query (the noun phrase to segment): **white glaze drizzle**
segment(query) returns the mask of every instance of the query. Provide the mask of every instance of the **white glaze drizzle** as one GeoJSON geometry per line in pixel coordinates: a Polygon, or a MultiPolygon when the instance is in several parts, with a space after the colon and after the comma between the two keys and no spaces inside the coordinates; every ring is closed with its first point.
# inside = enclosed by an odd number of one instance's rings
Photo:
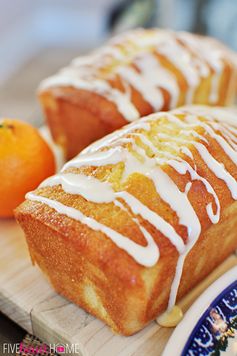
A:
{"type": "Polygon", "coordinates": [[[89,153],[85,155],[80,155],[68,162],[64,165],[63,170],[73,167],[78,168],[82,166],[89,165],[98,167],[99,166],[104,166],[106,161],[106,165],[115,164],[121,161],[121,152],[122,152],[120,147],[115,147],[108,150],[101,152],[102,151],[89,153]]]}
{"type": "Polygon", "coordinates": [[[141,115],[131,100],[131,87],[137,90],[154,111],[162,110],[164,103],[164,95],[161,89],[165,89],[169,94],[170,99],[169,108],[173,108],[177,105],[180,95],[180,89],[177,82],[178,78],[176,73],[171,69],[160,64],[158,55],[165,57],[181,74],[187,83],[187,89],[185,95],[185,103],[192,103],[194,93],[203,78],[210,76],[211,80],[211,87],[209,97],[209,102],[216,102],[219,98],[220,78],[223,72],[224,60],[230,63],[234,71],[237,67],[237,60],[235,55],[221,44],[214,40],[182,32],[175,32],[156,29],[150,30],[139,29],[120,36],[113,39],[106,45],[89,55],[75,59],[69,67],[63,69],[57,74],[43,81],[40,86],[40,91],[56,86],[70,86],[99,94],[116,105],[117,109],[127,121],[134,121],[141,115]],[[123,90],[115,88],[109,81],[117,76],[121,77],[123,90]]]}
{"type": "Polygon", "coordinates": [[[221,118],[218,117],[218,109],[206,109],[206,115],[204,107],[184,107],[169,113],[153,114],[131,125],[96,144],[85,153],[80,155],[65,165],[60,174],[46,180],[40,187],[60,185],[67,194],[78,194],[95,203],[113,203],[121,209],[134,215],[133,220],[143,234],[147,243],[146,247],[139,245],[110,228],[82,214],[79,210],[68,207],[57,201],[51,200],[33,193],[28,193],[26,198],[46,204],[59,212],[88,225],[92,229],[100,231],[109,237],[116,245],[124,250],[129,254],[140,264],[147,267],[152,266],[159,260],[159,250],[153,238],[148,231],[143,227],[138,218],[140,216],[151,224],[167,238],[177,250],[179,254],[175,276],[171,288],[168,308],[172,308],[175,302],[186,256],[195,244],[201,234],[201,226],[198,216],[189,200],[188,195],[194,181],[199,181],[204,185],[206,190],[212,197],[213,201],[206,204],[206,213],[213,224],[219,223],[221,208],[217,194],[209,181],[198,173],[195,164],[193,154],[189,147],[193,146],[211,171],[226,184],[233,199],[237,200],[237,183],[234,177],[227,171],[222,162],[217,161],[210,153],[207,147],[209,146],[208,136],[215,140],[221,147],[230,160],[237,165],[236,158],[236,152],[230,144],[229,132],[232,140],[236,137],[237,121],[233,122],[236,113],[228,113],[227,121],[231,122],[231,125],[224,122],[224,111],[222,110],[221,118]],[[148,177],[153,183],[157,193],[176,215],[179,220],[179,224],[186,227],[188,238],[185,245],[183,239],[174,229],[172,225],[130,193],[126,191],[115,191],[109,182],[103,182],[94,177],[70,172],[68,168],[76,168],[84,166],[92,166],[97,167],[120,163],[124,164],[122,183],[133,173],[139,173],[148,177]],[[156,132],[154,137],[149,135],[152,124],[162,118],[167,118],[166,130],[170,122],[180,129],[180,134],[188,139],[173,137],[163,132],[156,132]],[[163,163],[170,166],[180,175],[189,174],[190,178],[185,187],[185,191],[181,192],[177,185],[162,168],[163,163]],[[153,139],[161,140],[164,147],[169,146],[174,153],[161,150],[154,144],[153,139]],[[117,144],[124,139],[128,139],[132,146],[132,150],[117,144]],[[228,134],[222,137],[215,130],[220,132],[223,127],[228,134]],[[148,156],[144,146],[150,149],[153,157],[148,156]],[[201,128],[205,134],[197,133],[195,129],[201,128]],[[213,121],[201,119],[207,116],[213,121]],[[136,157],[131,151],[136,151],[136,157]],[[180,151],[184,156],[178,155],[180,151]],[[179,118],[180,113],[184,118],[179,118]],[[169,142],[163,142],[165,138],[169,142]],[[186,145],[180,146],[180,142],[186,145]],[[184,157],[188,157],[189,163],[184,157]],[[197,115],[193,114],[196,109],[197,115]]]}
{"type": "Polygon", "coordinates": [[[208,167],[218,178],[224,181],[229,189],[233,199],[237,199],[237,183],[236,181],[225,168],[223,164],[218,162],[209,152],[205,146],[199,143],[195,142],[193,144],[208,167]]]}
{"type": "MultiPolygon", "coordinates": [[[[206,207],[207,213],[210,219],[213,224],[218,223],[218,222],[220,218],[220,204],[217,195],[209,182],[198,174],[195,169],[192,168],[186,161],[182,160],[181,161],[175,160],[170,160],[166,163],[174,168],[179,174],[183,175],[187,173],[188,172],[189,173],[192,180],[192,181],[197,180],[201,181],[204,184],[207,191],[209,193],[212,195],[215,201],[216,207],[216,215],[213,210],[212,203],[208,203],[206,207]]],[[[190,181],[188,186],[187,191],[189,191],[191,187],[192,183],[190,181]]]]}
{"type": "Polygon", "coordinates": [[[136,65],[140,71],[140,73],[132,67],[128,66],[123,66],[120,68],[118,70],[119,75],[132,86],[143,96],[144,100],[148,102],[152,107],[155,111],[159,110],[163,107],[164,103],[164,98],[160,88],[164,88],[170,93],[171,99],[171,107],[176,107],[179,95],[179,88],[174,76],[171,75],[169,71],[164,68],[159,64],[158,59],[154,55],[147,53],[143,54],[137,57],[135,61],[136,65]]]}
{"type": "Polygon", "coordinates": [[[87,147],[82,151],[81,150],[81,155],[96,151],[108,145],[109,144],[113,143],[113,141],[118,141],[125,134],[129,133],[134,130],[138,129],[140,130],[141,129],[146,131],[150,130],[150,126],[146,121],[148,120],[145,118],[143,118],[138,121],[130,124],[125,127],[123,127],[123,130],[117,130],[93,143],[87,147]]]}
{"type": "Polygon", "coordinates": [[[213,40],[209,38],[204,37],[198,44],[193,38],[193,37],[190,33],[180,32],[178,36],[190,49],[190,51],[194,52],[196,56],[200,59],[198,62],[201,71],[204,71],[203,74],[204,77],[210,75],[210,69],[205,65],[207,64],[212,70],[211,85],[211,89],[209,97],[210,102],[214,103],[218,101],[219,93],[220,78],[222,73],[223,67],[223,62],[220,53],[221,48],[217,48],[219,47],[214,45],[218,44],[213,40]],[[211,51],[210,52],[210,47],[213,47],[211,51]]]}
{"type": "Polygon", "coordinates": [[[76,209],[71,207],[66,206],[57,201],[52,200],[41,196],[38,196],[30,192],[26,194],[26,198],[35,201],[43,203],[49,206],[58,212],[76,220],[86,225],[95,231],[99,231],[103,233],[107,236],[119,247],[124,250],[128,253],[139,263],[142,261],[146,261],[145,266],[149,267],[154,265],[158,261],[159,257],[159,250],[152,237],[147,230],[140,225],[140,229],[143,235],[147,242],[147,246],[144,247],[134,242],[130,239],[123,235],[117,232],[94,219],[86,216],[76,209]]]}

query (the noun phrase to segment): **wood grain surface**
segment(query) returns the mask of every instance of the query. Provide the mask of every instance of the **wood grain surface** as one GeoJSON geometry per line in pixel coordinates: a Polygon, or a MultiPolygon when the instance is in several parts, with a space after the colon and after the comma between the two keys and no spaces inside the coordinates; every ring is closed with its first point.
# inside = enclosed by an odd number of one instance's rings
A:
{"type": "MultiPolygon", "coordinates": [[[[154,322],[138,333],[130,337],[124,337],[113,334],[107,326],[78,307],[55,293],[39,269],[31,264],[23,234],[23,233],[13,220],[0,221],[0,310],[23,328],[47,343],[56,343],[72,345],[79,344],[81,355],[86,356],[118,356],[142,355],[157,356],[161,354],[173,330],[162,328],[154,322]]],[[[216,279],[226,271],[237,264],[237,255],[232,255],[221,265],[204,281],[189,293],[179,304],[185,311],[200,294],[216,279]]]]}

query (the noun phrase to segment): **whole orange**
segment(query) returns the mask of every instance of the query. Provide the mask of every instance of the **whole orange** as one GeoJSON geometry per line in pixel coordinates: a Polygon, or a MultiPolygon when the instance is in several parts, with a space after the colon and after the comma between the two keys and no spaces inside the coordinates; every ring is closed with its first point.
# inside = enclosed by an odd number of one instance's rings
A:
{"type": "Polygon", "coordinates": [[[40,135],[37,129],[22,121],[14,119],[0,119],[0,217],[9,217],[13,216],[13,211],[24,199],[25,195],[27,192],[36,188],[42,180],[55,173],[55,161],[54,156],[50,148],[40,135]]]}

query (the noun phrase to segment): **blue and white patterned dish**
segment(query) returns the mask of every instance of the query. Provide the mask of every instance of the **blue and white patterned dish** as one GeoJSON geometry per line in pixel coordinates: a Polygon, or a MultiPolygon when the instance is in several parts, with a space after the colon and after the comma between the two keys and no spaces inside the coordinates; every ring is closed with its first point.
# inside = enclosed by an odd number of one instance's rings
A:
{"type": "Polygon", "coordinates": [[[171,337],[164,351],[163,356],[216,356],[237,356],[237,267],[234,267],[211,285],[196,301],[186,313],[184,318],[176,328],[171,337]]]}

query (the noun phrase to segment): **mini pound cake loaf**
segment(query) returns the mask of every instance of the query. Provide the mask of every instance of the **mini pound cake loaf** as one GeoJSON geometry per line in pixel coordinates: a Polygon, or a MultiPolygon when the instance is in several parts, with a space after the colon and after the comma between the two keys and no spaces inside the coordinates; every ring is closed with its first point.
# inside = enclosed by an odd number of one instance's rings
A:
{"type": "Polygon", "coordinates": [[[67,158],[71,158],[77,154],[85,147],[96,140],[132,121],[154,112],[171,109],[181,105],[194,103],[198,104],[225,105],[232,103],[236,95],[236,78],[237,62],[236,55],[214,39],[187,33],[155,29],[147,30],[139,29],[114,38],[106,45],[88,56],[75,59],[69,67],[63,69],[56,75],[43,81],[40,86],[39,95],[43,110],[55,141],[64,147],[67,158]]]}
{"type": "Polygon", "coordinates": [[[129,125],[92,145],[86,151],[67,163],[60,173],[48,179],[35,191],[27,194],[27,200],[16,210],[16,217],[24,230],[32,259],[42,269],[58,292],[108,324],[114,331],[127,335],[135,333],[168,308],[170,310],[180,298],[198,283],[232,252],[237,246],[237,117],[227,109],[212,109],[205,107],[184,107],[168,113],[153,114],[129,125]]]}

